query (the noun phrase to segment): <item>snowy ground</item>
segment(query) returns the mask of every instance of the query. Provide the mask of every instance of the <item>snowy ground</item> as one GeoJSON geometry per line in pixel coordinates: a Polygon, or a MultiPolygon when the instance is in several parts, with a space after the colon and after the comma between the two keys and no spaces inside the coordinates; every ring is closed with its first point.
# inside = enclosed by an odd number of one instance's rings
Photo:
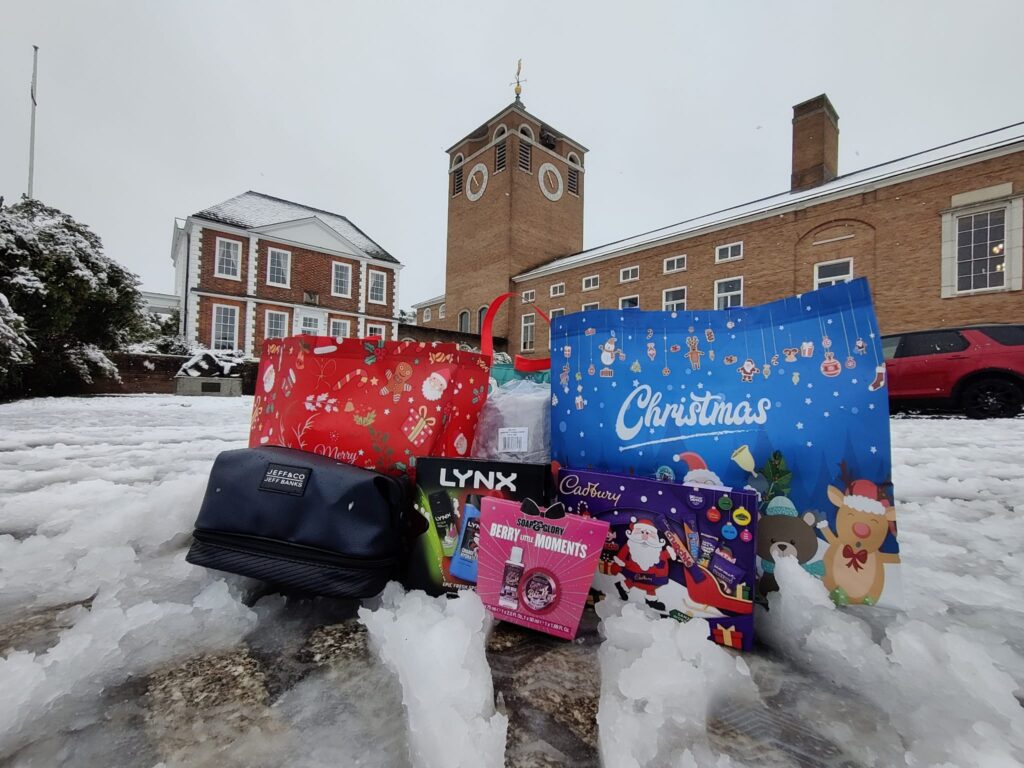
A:
{"type": "MultiPolygon", "coordinates": [[[[394,592],[353,622],[356,606],[322,601],[288,602],[250,582],[203,572],[182,559],[211,460],[221,450],[245,444],[249,399],[143,397],[27,401],[0,406],[0,765],[37,766],[489,765],[498,762],[508,722],[495,704],[483,648],[486,623],[472,597],[447,605],[394,592]],[[452,735],[438,741],[435,723],[452,735]]],[[[656,622],[631,606],[601,605],[599,746],[606,765],[1016,765],[1024,763],[1024,611],[1016,598],[1024,592],[1024,420],[993,422],[906,418],[892,421],[905,609],[833,609],[803,570],[778,569],[786,594],[757,625],[764,645],[742,658],[703,641],[698,623],[656,622]]]]}

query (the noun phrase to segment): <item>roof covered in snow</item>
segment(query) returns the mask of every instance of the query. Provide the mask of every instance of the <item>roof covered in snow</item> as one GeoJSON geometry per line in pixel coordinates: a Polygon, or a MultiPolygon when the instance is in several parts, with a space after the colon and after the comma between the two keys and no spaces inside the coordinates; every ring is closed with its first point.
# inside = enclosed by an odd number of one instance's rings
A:
{"type": "Polygon", "coordinates": [[[306,218],[315,217],[358,248],[369,258],[394,263],[400,262],[344,216],[250,190],[235,197],[194,214],[195,217],[223,223],[248,229],[259,228],[306,218]]]}
{"type": "Polygon", "coordinates": [[[441,295],[428,299],[412,305],[413,309],[418,309],[427,306],[429,306],[440,303],[445,301],[445,294],[441,294],[441,295]]]}
{"type": "Polygon", "coordinates": [[[1024,121],[1015,124],[920,152],[844,175],[824,184],[808,189],[789,191],[704,215],[557,259],[513,278],[518,281],[541,276],[612,257],[663,242],[667,242],[781,213],[786,209],[807,207],[828,198],[836,198],[861,192],[866,187],[876,187],[898,182],[908,175],[940,172],[943,165],[996,150],[1013,151],[1024,149],[1024,121]]]}

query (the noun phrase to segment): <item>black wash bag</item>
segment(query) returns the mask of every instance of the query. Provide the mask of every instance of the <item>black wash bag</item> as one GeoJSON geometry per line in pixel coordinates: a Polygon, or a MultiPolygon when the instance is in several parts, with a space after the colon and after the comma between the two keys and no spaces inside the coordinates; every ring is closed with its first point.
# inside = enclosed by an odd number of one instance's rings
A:
{"type": "Polygon", "coordinates": [[[400,554],[409,494],[404,481],[316,455],[282,447],[256,447],[222,452],[215,461],[195,527],[193,543],[187,555],[188,562],[317,594],[338,597],[370,597],[380,592],[394,572],[400,554]]]}

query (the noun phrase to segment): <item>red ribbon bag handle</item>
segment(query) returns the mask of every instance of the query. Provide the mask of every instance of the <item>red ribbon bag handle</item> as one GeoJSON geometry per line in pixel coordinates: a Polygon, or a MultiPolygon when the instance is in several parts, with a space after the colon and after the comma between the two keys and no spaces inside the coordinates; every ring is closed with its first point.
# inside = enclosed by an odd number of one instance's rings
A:
{"type": "MultiPolygon", "coordinates": [[[[507,300],[517,294],[509,292],[496,297],[489,306],[484,318],[483,324],[480,330],[481,336],[481,353],[493,363],[494,346],[493,341],[493,321],[498,311],[507,300]]],[[[550,357],[541,359],[527,358],[516,353],[514,360],[514,369],[519,372],[526,373],[539,372],[549,370],[551,365],[550,357]]],[[[546,314],[534,304],[530,305],[550,326],[550,320],[546,314]]]]}

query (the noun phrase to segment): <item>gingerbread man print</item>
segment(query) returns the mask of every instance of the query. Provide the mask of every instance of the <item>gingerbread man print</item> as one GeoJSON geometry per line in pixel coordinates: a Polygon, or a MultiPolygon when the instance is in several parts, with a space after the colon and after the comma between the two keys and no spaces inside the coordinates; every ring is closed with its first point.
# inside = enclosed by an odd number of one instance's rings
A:
{"type": "Polygon", "coordinates": [[[380,389],[380,396],[386,396],[391,395],[395,403],[399,402],[404,393],[411,391],[412,387],[407,383],[413,373],[412,366],[406,362],[400,362],[393,371],[387,371],[385,375],[388,383],[380,389]]]}
{"type": "Polygon", "coordinates": [[[688,336],[686,340],[688,348],[686,355],[693,370],[700,370],[700,359],[705,353],[698,348],[699,340],[697,336],[688,336]]]}

